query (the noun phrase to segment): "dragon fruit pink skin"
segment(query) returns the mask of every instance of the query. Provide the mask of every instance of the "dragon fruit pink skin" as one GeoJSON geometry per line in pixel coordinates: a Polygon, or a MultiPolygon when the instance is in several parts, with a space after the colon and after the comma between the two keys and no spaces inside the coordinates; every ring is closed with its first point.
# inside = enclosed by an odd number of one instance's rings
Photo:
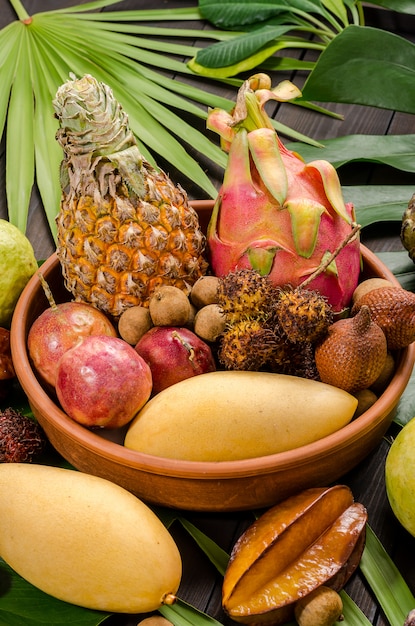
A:
{"type": "MultiPolygon", "coordinates": [[[[214,206],[207,234],[211,266],[215,275],[222,276],[233,270],[251,267],[269,276],[274,284],[297,286],[307,279],[350,236],[355,223],[353,205],[344,203],[340,183],[335,169],[328,161],[320,160],[307,164],[296,154],[286,149],[280,140],[263,108],[269,98],[284,100],[291,93],[286,84],[271,90],[261,87],[263,79],[268,88],[269,78],[265,75],[257,75],[244,83],[238,95],[238,100],[233,115],[214,109],[208,116],[208,127],[220,133],[223,148],[229,152],[229,158],[222,185],[214,206]]],[[[340,313],[348,307],[360,273],[360,239],[356,234],[341,250],[327,268],[306,285],[327,297],[335,312],[340,313]]]]}

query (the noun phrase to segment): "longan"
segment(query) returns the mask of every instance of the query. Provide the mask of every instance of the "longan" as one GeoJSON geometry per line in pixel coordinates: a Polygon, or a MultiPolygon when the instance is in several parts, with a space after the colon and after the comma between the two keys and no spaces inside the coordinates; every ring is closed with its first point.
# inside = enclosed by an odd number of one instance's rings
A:
{"type": "Polygon", "coordinates": [[[119,319],[118,326],[118,331],[122,339],[131,345],[136,345],[141,338],[153,325],[151,317],[148,308],[141,306],[132,306],[123,312],[119,319]]]}
{"type": "Polygon", "coordinates": [[[295,618],[300,626],[333,626],[335,622],[342,618],[343,604],[340,595],[334,590],[323,585],[318,587],[302,598],[298,600],[295,606],[295,618]]]}
{"type": "Polygon", "coordinates": [[[392,354],[388,352],[384,366],[382,371],[377,379],[371,386],[371,390],[375,393],[379,395],[384,391],[390,382],[394,374],[395,370],[395,360],[392,354]]]}
{"type": "Polygon", "coordinates": [[[194,332],[202,339],[209,342],[215,342],[225,329],[226,327],[226,316],[218,304],[213,303],[205,306],[198,311],[197,312],[194,321],[194,332]]]}
{"type": "Polygon", "coordinates": [[[218,292],[219,278],[215,276],[207,275],[206,276],[202,276],[196,281],[191,290],[190,297],[191,302],[199,309],[210,304],[214,304],[218,302],[218,292]]]}
{"type": "Polygon", "coordinates": [[[358,404],[354,414],[354,419],[361,415],[367,410],[377,401],[378,397],[371,389],[364,389],[356,392],[354,395],[358,400],[358,404]]]}
{"type": "Polygon", "coordinates": [[[161,616],[152,616],[147,618],[146,618],[138,623],[137,626],[173,626],[172,622],[161,616]]]}
{"type": "Polygon", "coordinates": [[[176,286],[164,285],[156,290],[151,297],[149,303],[149,310],[153,324],[156,326],[185,326],[189,319],[191,312],[191,307],[189,299],[185,292],[176,286]]]}

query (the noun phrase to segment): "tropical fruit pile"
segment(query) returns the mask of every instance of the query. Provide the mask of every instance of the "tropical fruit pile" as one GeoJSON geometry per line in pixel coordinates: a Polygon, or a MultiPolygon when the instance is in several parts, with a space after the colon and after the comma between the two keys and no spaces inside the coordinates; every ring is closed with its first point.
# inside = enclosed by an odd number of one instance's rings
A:
{"type": "MultiPolygon", "coordinates": [[[[305,445],[338,430],[355,418],[363,409],[383,391],[394,372],[394,353],[415,340],[412,318],[414,295],[386,281],[359,281],[361,264],[359,232],[352,205],[344,203],[336,170],[324,160],[307,163],[284,147],[264,109],[270,99],[287,100],[300,94],[288,81],[272,89],[267,75],[254,75],[242,85],[233,111],[212,110],[207,125],[218,132],[230,159],[205,236],[185,193],[141,154],[125,113],[107,86],[88,76],[66,82],[59,90],[53,103],[60,126],[57,138],[65,153],[61,171],[62,201],[58,219],[58,257],[71,302],[56,304],[48,293],[50,306],[32,323],[27,348],[39,378],[72,420],[93,428],[126,428],[125,446],[151,454],[195,461],[219,462],[267,455],[305,445]]],[[[181,558],[175,542],[155,515],[138,499],[108,481],[68,470],[17,462],[0,465],[0,503],[2,507],[1,556],[26,579],[59,599],[103,611],[148,612],[175,601],[181,578],[181,558]]],[[[345,485],[309,489],[275,506],[258,519],[236,542],[224,577],[222,607],[233,621],[251,624],[282,624],[295,618],[301,626],[330,626],[343,615],[339,592],[358,566],[364,546],[367,512],[345,485]]]]}
{"type": "Polygon", "coordinates": [[[42,379],[53,387],[66,413],[84,425],[113,428],[131,423],[125,442],[129,447],[154,454],[216,461],[249,456],[260,456],[304,445],[341,428],[377,399],[394,372],[394,352],[412,342],[415,337],[411,311],[414,295],[388,282],[359,284],[361,261],[359,234],[353,206],[344,202],[336,169],[323,159],[306,164],[300,156],[284,148],[264,108],[270,99],[285,101],[300,94],[287,80],[273,89],[268,76],[260,73],[243,82],[232,112],[216,109],[209,112],[208,127],[217,131],[229,160],[205,236],[185,193],[142,155],[122,107],[108,87],[88,75],[62,84],[53,102],[60,125],[57,137],[64,153],[61,171],[62,199],[58,218],[58,254],[66,287],[75,301],[46,311],[30,330],[28,342],[30,356],[42,379]],[[234,426],[223,433],[224,451],[209,436],[215,415],[220,423],[232,387],[234,426]],[[97,323],[74,324],[74,309],[83,305],[108,318],[110,330],[97,323]],[[250,436],[242,443],[239,433],[262,428],[267,445],[255,447],[250,436]],[[180,436],[163,443],[161,413],[180,436]],[[306,398],[310,413],[294,419],[296,399],[306,398]],[[192,402],[192,424],[182,420],[188,401],[192,402]],[[284,388],[285,393],[271,393],[267,385],[284,388]],[[323,411],[320,402],[325,393],[330,400],[323,411]],[[83,398],[75,396],[82,379],[83,398]],[[57,327],[54,342],[50,341],[51,329],[57,327]],[[257,410],[258,392],[264,407],[257,410]],[[93,376],[78,373],[93,370],[93,376]],[[71,325],[77,332],[67,334],[71,325]],[[197,439],[206,445],[193,445],[197,439]]]}

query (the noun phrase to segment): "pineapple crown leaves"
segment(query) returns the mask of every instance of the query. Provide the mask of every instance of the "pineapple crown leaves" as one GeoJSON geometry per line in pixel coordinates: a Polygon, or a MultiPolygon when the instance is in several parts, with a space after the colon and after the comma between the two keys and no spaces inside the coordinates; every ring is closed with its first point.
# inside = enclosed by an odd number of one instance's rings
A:
{"type": "Polygon", "coordinates": [[[61,127],[57,134],[57,138],[65,153],[103,155],[119,152],[137,143],[129,126],[128,117],[120,104],[115,98],[109,86],[102,82],[98,82],[95,78],[87,74],[78,80],[74,77],[60,86],[52,103],[61,127]]]}
{"type": "MultiPolygon", "coordinates": [[[[128,117],[108,85],[98,81],[90,75],[86,75],[78,80],[74,77],[60,86],[53,102],[55,112],[60,124],[56,137],[63,149],[67,159],[83,159],[94,160],[98,157],[104,157],[115,167],[130,190],[140,197],[145,193],[144,173],[141,167],[142,157],[135,138],[129,126],[128,117]]],[[[65,166],[61,172],[61,184],[64,189],[66,185],[65,166]]]]}

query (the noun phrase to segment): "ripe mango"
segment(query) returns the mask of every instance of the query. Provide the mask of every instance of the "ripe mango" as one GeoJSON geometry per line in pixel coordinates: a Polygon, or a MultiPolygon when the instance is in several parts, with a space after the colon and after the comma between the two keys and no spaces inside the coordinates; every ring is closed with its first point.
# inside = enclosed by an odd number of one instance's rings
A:
{"type": "Polygon", "coordinates": [[[224,578],[222,592],[222,602],[224,610],[234,621],[251,624],[283,624],[293,619],[296,602],[324,584],[339,592],[359,563],[364,544],[367,513],[362,504],[354,502],[350,489],[342,484],[328,488],[314,488],[306,490],[278,504],[259,517],[243,534],[234,546],[224,578]]]}
{"type": "Polygon", "coordinates": [[[147,403],[130,424],[123,444],[128,448],[158,456],[195,461],[226,461],[258,457],[288,450],[310,443],[334,432],[346,425],[352,418],[357,405],[357,399],[344,391],[323,383],[298,377],[272,373],[240,371],[216,371],[184,380],[160,392],[147,403]]]}
{"type": "Polygon", "coordinates": [[[0,555],[18,574],[43,591],[61,600],[88,608],[112,612],[135,613],[148,612],[156,609],[164,603],[172,602],[181,580],[181,557],[175,542],[163,524],[147,506],[129,492],[107,480],[79,472],[50,466],[14,463],[0,465],[0,555]]]}

